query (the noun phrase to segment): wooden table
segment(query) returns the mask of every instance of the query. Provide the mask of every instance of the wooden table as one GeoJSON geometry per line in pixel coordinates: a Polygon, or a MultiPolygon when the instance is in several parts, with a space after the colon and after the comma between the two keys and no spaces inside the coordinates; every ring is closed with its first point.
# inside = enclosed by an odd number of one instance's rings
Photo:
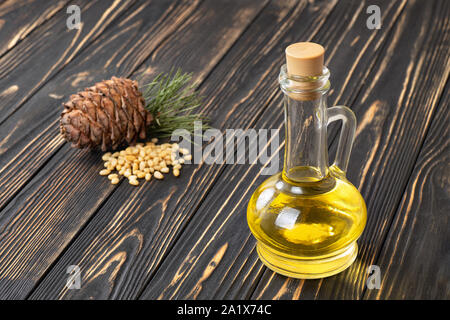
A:
{"type": "MultiPolygon", "coordinates": [[[[81,8],[82,29],[69,30],[66,25],[68,1],[9,1],[0,3],[0,298],[17,299],[430,299],[450,299],[449,166],[449,32],[450,0],[388,1],[268,1],[262,0],[206,1],[75,1],[81,8]],[[149,79],[176,66],[193,73],[199,92],[205,97],[202,111],[209,117],[214,128],[283,128],[283,113],[277,77],[284,58],[284,48],[290,43],[308,40],[323,44],[326,49],[326,63],[332,72],[329,105],[342,104],[351,106],[358,119],[357,134],[347,176],[361,191],[368,205],[368,224],[359,242],[360,250],[356,262],[342,274],[321,280],[295,280],[272,273],[258,259],[253,238],[246,224],[246,206],[252,192],[267,177],[260,175],[261,165],[185,165],[180,177],[150,182],[134,187],[124,181],[115,186],[98,174],[103,165],[99,152],[72,149],[59,134],[58,122],[63,103],[73,93],[113,75],[149,79]],[[381,10],[381,30],[366,27],[368,5],[378,5],[381,10]],[[81,289],[67,289],[68,269],[71,265],[79,266],[81,274],[81,289]],[[380,266],[381,289],[368,289],[366,283],[370,265],[380,266]]],[[[338,127],[331,127],[329,137],[331,160],[337,143],[338,127]]]]}

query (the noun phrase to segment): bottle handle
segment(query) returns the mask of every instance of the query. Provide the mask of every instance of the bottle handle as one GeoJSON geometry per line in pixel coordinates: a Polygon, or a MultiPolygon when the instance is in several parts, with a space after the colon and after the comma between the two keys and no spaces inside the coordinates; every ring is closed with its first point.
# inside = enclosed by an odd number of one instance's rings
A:
{"type": "Polygon", "coordinates": [[[333,165],[341,170],[344,174],[347,170],[349,160],[355,136],[356,126],[356,117],[353,111],[349,108],[345,106],[335,106],[327,109],[328,113],[328,120],[327,125],[337,120],[342,120],[342,126],[337,149],[335,160],[333,165]]]}

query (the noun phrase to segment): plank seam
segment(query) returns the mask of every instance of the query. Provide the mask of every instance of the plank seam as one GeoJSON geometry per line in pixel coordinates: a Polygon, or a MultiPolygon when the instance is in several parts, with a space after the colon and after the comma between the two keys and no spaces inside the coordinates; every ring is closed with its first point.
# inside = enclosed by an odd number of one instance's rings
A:
{"type": "MultiPolygon", "coordinates": [[[[41,277],[37,280],[33,287],[24,298],[24,300],[29,300],[31,296],[38,287],[59,261],[62,256],[68,251],[72,244],[76,241],[79,236],[87,227],[91,221],[96,217],[97,209],[85,222],[78,230],[68,243],[58,255],[55,259],[47,268],[43,273],[41,277]]],[[[101,203],[100,202],[99,208],[101,208],[108,200],[112,196],[114,192],[111,192],[108,196],[107,195],[101,203]]],[[[119,186],[124,180],[123,178],[117,186],[119,186]]]]}
{"type": "Polygon", "coordinates": [[[233,43],[229,48],[225,54],[220,58],[211,70],[205,77],[201,84],[199,84],[198,89],[200,89],[219,65],[229,54],[232,49],[236,46],[238,42],[241,38],[253,24],[256,20],[259,17],[270,2],[270,0],[266,0],[266,3],[262,6],[260,10],[255,16],[252,20],[242,31],[240,35],[233,43]]]}
{"type": "MultiPolygon", "coordinates": [[[[386,33],[385,38],[379,48],[379,54],[373,59],[373,63],[370,65],[366,74],[370,74],[375,68],[379,63],[381,53],[384,49],[388,42],[387,41],[392,35],[393,30],[394,30],[396,25],[406,6],[406,1],[403,0],[403,5],[399,13],[395,18],[394,22],[391,27],[386,33]]],[[[358,90],[356,95],[354,97],[349,103],[350,106],[354,104],[358,99],[362,91],[367,85],[365,82],[362,82],[358,90]]],[[[328,144],[328,150],[332,149],[331,148],[336,142],[337,137],[339,136],[340,130],[333,135],[328,144]]],[[[265,272],[274,272],[266,268],[261,271],[262,274],[260,278],[261,279],[265,272]]],[[[250,299],[254,294],[254,293],[258,287],[259,281],[258,284],[255,288],[250,296],[250,299]]],[[[344,88],[341,89],[344,90],[344,88]]]]}
{"type": "MultiPolygon", "coordinates": [[[[409,177],[404,186],[402,195],[395,206],[395,212],[389,222],[389,226],[386,231],[386,234],[381,244],[374,260],[375,264],[379,261],[384,248],[389,237],[390,232],[393,227],[393,223],[397,217],[397,216],[401,214],[400,209],[404,197],[407,193],[408,186],[409,186],[413,179],[413,173],[420,156],[422,150],[429,135],[432,125],[434,122],[441,102],[444,98],[445,94],[448,90],[449,78],[447,77],[445,86],[439,96],[436,106],[437,106],[431,115],[430,124],[425,130],[424,138],[421,143],[413,164],[409,173],[409,177]]],[[[362,294],[360,298],[363,299],[368,299],[367,292],[367,286],[364,286],[362,294]]],[[[442,108],[445,106],[441,106],[442,108]]]]}
{"type": "MultiPolygon", "coordinates": [[[[28,182],[34,179],[47,164],[56,156],[58,152],[64,145],[65,144],[61,144],[60,146],[56,148],[56,149],[42,164],[40,168],[28,176],[28,182]]],[[[26,188],[27,184],[24,184],[21,188],[17,188],[17,190],[13,193],[11,197],[2,203],[0,205],[0,213],[14,200],[16,196],[22,189],[26,188]]]]}
{"type": "MultiPolygon", "coordinates": [[[[174,240],[172,245],[168,249],[161,259],[154,271],[152,276],[145,283],[141,288],[136,296],[136,299],[139,299],[145,290],[148,285],[154,277],[165,259],[170,253],[188,225],[190,221],[194,218],[195,214],[198,210],[213,188],[215,181],[196,205],[192,215],[187,219],[184,227],[180,231],[178,236],[174,240]]],[[[231,50],[235,47],[237,43],[245,33],[262,13],[268,5],[270,1],[266,1],[266,2],[245,28],[241,32],[241,33],[227,50],[225,54],[221,57],[215,65],[208,73],[202,81],[198,86],[197,90],[203,86],[214,71],[219,65],[229,54],[231,50]]],[[[216,181],[222,174],[224,172],[225,166],[222,166],[219,170],[219,172],[215,180],[216,181]]],[[[268,103],[268,105],[273,98],[272,97],[268,103]]]]}
{"type": "MultiPolygon", "coordinates": [[[[31,175],[27,178],[27,182],[24,184],[22,188],[38,174],[53,157],[57,154],[64,144],[61,144],[61,146],[57,147],[49,158],[49,159],[44,161],[38,169],[31,175]]],[[[0,122],[0,126],[4,122],[18,110],[30,99],[36,94],[38,93],[41,88],[47,84],[45,81],[36,91],[26,100],[12,113],[5,118],[3,122],[0,122]]],[[[0,204],[0,212],[14,199],[16,195],[20,192],[21,188],[18,188],[12,195],[9,200],[4,203],[0,204]]],[[[50,81],[64,68],[74,61],[77,55],[75,55],[73,60],[71,61],[65,66],[54,75],[47,80],[50,81]]],[[[126,13],[134,7],[136,3],[134,3],[126,10],[120,15],[115,19],[119,19],[122,15],[126,13]]],[[[145,61],[157,50],[158,46],[150,52],[144,60],[145,61]]],[[[99,39],[97,38],[87,45],[86,49],[92,44],[93,44],[99,39]]],[[[139,68],[137,67],[132,71],[127,75],[130,76],[139,68]]],[[[160,41],[164,41],[167,37],[166,37],[160,41]]],[[[107,27],[104,31],[105,31],[109,28],[107,27]]],[[[11,161],[6,164],[9,165],[11,161]]],[[[84,50],[83,48],[79,53],[84,50]]],[[[180,1],[177,2],[180,3],[180,1]]],[[[204,0],[199,0],[202,1],[204,0]]],[[[112,26],[112,21],[111,24],[112,26]]]]}
{"type": "Polygon", "coordinates": [[[0,55],[0,59],[2,58],[12,50],[23,41],[26,39],[40,28],[43,26],[55,16],[62,10],[63,10],[68,3],[68,0],[65,0],[65,5],[63,6],[59,9],[55,11],[52,15],[48,17],[44,20],[38,25],[34,27],[31,31],[29,31],[24,38],[20,39],[10,48],[9,48],[4,52],[0,55]]]}
{"type": "MultiPolygon", "coordinates": [[[[77,56],[82,52],[93,44],[100,36],[104,32],[113,25],[113,23],[123,15],[133,8],[135,3],[133,3],[121,14],[114,19],[100,34],[76,54],[70,62],[65,65],[52,76],[31,94],[27,99],[22,102],[20,106],[19,106],[0,123],[0,125],[7,121],[12,115],[16,112],[30,99],[36,94],[38,93],[40,89],[44,86],[63,70],[65,68],[74,61],[77,56]]],[[[60,146],[56,148],[53,154],[48,157],[37,170],[28,177],[27,182],[22,188],[18,188],[10,198],[6,201],[0,205],[0,212],[13,200],[14,200],[16,195],[20,192],[23,187],[37,175],[40,173],[40,172],[50,160],[56,156],[59,151],[65,144],[61,144],[60,146]]]]}
{"type": "MultiPolygon", "coordinates": [[[[424,138],[421,142],[416,156],[410,170],[408,179],[405,183],[402,194],[397,203],[394,207],[394,213],[389,221],[389,223],[384,237],[379,247],[379,250],[374,260],[375,264],[378,262],[381,257],[381,254],[388,238],[392,225],[399,213],[400,206],[402,202],[404,196],[407,191],[408,186],[412,178],[412,174],[414,170],[424,145],[437,112],[440,104],[448,85],[448,74],[444,84],[442,92],[439,94],[439,98],[437,100],[436,107],[431,116],[428,127],[425,130],[424,138]]],[[[359,300],[364,299],[369,297],[366,296],[367,290],[367,286],[364,286],[359,300]]],[[[383,48],[381,48],[380,53],[381,53],[385,46],[386,42],[383,44],[383,48]]],[[[402,9],[402,13],[406,6],[406,5],[402,9]]],[[[361,91],[359,91],[357,96],[359,96],[361,91]]],[[[376,59],[379,60],[379,57],[376,59]]]]}
{"type": "MultiPolygon", "coordinates": [[[[151,59],[152,54],[158,50],[166,41],[169,38],[174,34],[175,34],[175,30],[174,32],[163,37],[161,40],[149,54],[146,58],[142,60],[142,62],[137,65],[136,66],[133,71],[132,71],[128,73],[128,77],[130,77],[136,73],[149,59],[151,59]]],[[[183,26],[190,16],[186,17],[182,23],[180,23],[176,30],[177,30],[183,26]]],[[[206,0],[199,0],[198,7],[200,7],[202,3],[206,0]]],[[[178,1],[178,4],[180,4],[180,1],[178,1]]],[[[193,11],[192,14],[194,13],[193,11]]]]}
{"type": "Polygon", "coordinates": [[[133,0],[129,7],[116,17],[105,27],[103,31],[93,38],[73,56],[69,62],[63,65],[52,75],[48,79],[42,83],[25,99],[10,113],[0,122],[0,126],[7,121],[11,117],[20,109],[33,97],[47,84],[63,71],[67,67],[73,63],[77,57],[92,45],[110,28],[115,24],[115,22],[134,7],[136,3],[136,0],[133,0]]]}
{"type": "MultiPolygon", "coordinates": [[[[115,189],[111,192],[105,198],[86,221],[83,225],[76,233],[62,251],[58,255],[45,271],[39,279],[34,285],[30,292],[26,295],[24,299],[28,300],[38,287],[59,261],[60,259],[78,238],[91,221],[97,214],[107,201],[115,192],[118,188],[118,187],[124,180],[122,179],[115,189]]],[[[39,173],[45,166],[48,161],[55,156],[64,145],[63,143],[54,153],[36,172],[33,177],[39,173]]],[[[159,48],[159,43],[148,55],[143,61],[147,61],[155,51],[159,48]]],[[[134,68],[134,70],[129,73],[131,75],[139,69],[140,64],[134,68]]],[[[134,7],[133,3],[125,12],[119,16],[121,16],[126,13],[134,7]]],[[[161,43],[170,36],[170,35],[161,40],[161,43]]],[[[15,198],[11,197],[10,202],[15,198]]],[[[118,16],[116,19],[120,18],[118,16]]],[[[185,18],[186,20],[189,16],[185,18]]],[[[92,43],[96,41],[94,40],[92,43]]],[[[203,0],[200,1],[203,2],[203,0]]],[[[180,3],[180,1],[177,2],[180,3]]]]}
{"type": "MultiPolygon", "coordinates": [[[[214,182],[209,189],[204,195],[199,204],[193,212],[191,216],[187,221],[187,222],[173,243],[167,251],[167,252],[161,260],[156,268],[153,272],[153,274],[142,288],[138,294],[136,299],[139,299],[142,295],[157,273],[163,262],[173,249],[181,236],[183,235],[184,231],[188,227],[188,222],[192,220],[203,202],[205,201],[208,195],[211,191],[215,183],[225,171],[225,166],[222,166],[214,182]]],[[[261,109],[262,111],[256,119],[248,125],[250,126],[259,120],[263,116],[264,112],[268,107],[278,96],[278,94],[272,94],[270,98],[267,102],[261,109]]],[[[255,289],[256,289],[260,279],[264,274],[263,270],[258,277],[257,276],[258,280],[253,283],[254,288],[250,295],[252,294],[255,289]]],[[[217,67],[219,63],[223,60],[230,51],[232,47],[236,44],[237,40],[236,40],[224,56],[219,61],[214,67],[213,70],[217,67]]],[[[326,20],[336,7],[336,2],[335,4],[328,13],[326,17],[324,18],[323,22],[324,24],[326,20]]],[[[249,26],[245,28],[241,34],[240,38],[251,25],[257,17],[255,17],[249,25],[249,26]]],[[[257,15],[258,16],[262,13],[263,9],[269,4],[267,2],[266,4],[257,15]]],[[[206,80],[212,73],[208,73],[204,80],[206,80]]],[[[289,12],[294,12],[296,7],[293,7],[289,12]]],[[[237,150],[235,150],[234,155],[237,155],[237,150]]],[[[199,86],[203,85],[203,81],[199,86]]],[[[322,27],[317,31],[319,32],[322,27]]]]}

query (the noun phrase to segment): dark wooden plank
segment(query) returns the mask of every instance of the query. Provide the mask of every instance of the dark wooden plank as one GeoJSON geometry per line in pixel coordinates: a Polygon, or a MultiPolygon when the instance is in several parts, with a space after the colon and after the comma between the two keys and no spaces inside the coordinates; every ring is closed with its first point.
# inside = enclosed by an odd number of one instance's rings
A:
{"type": "MultiPolygon", "coordinates": [[[[159,269],[141,297],[150,299],[197,298],[249,298],[264,268],[258,260],[254,247],[255,243],[247,227],[245,210],[252,191],[267,177],[260,175],[260,166],[230,166],[220,179],[227,182],[225,185],[217,184],[209,194],[174,248],[159,269]]],[[[350,102],[362,86],[362,80],[367,77],[369,66],[374,63],[381,45],[387,38],[387,33],[370,33],[360,29],[365,25],[365,16],[360,14],[364,11],[365,3],[357,2],[340,2],[320,30],[314,35],[313,40],[325,45],[329,52],[327,62],[333,72],[332,78],[334,90],[329,101],[350,102]],[[343,64],[343,57],[355,63],[343,64]]],[[[283,114],[277,80],[277,73],[284,58],[282,50],[275,61],[271,82],[271,91],[279,93],[258,122],[252,126],[256,128],[282,128],[283,114]]],[[[385,28],[391,29],[405,2],[396,2],[384,10],[385,28]]],[[[286,43],[299,41],[298,26],[294,24],[291,34],[279,42],[286,43]]],[[[297,23],[304,23],[303,17],[298,17],[297,23]]]]}
{"type": "MultiPolygon", "coordinates": [[[[57,263],[30,298],[135,298],[152,275],[195,212],[201,200],[208,192],[220,173],[220,167],[200,165],[186,167],[178,179],[167,177],[164,182],[153,181],[138,189],[122,184],[105,203],[86,228],[57,263]],[[64,273],[67,263],[80,265],[83,275],[83,285],[81,290],[66,290],[64,273]],[[120,255],[121,262],[117,263],[117,259],[120,255]]],[[[299,4],[291,1],[273,1],[257,18],[215,69],[200,90],[207,98],[204,110],[213,118],[213,125],[223,129],[227,127],[244,127],[255,120],[263,111],[265,101],[269,100],[273,91],[267,90],[271,83],[263,80],[267,77],[272,77],[276,72],[273,58],[280,55],[284,49],[273,40],[292,28],[293,18],[300,14],[303,19],[303,27],[297,28],[296,32],[313,32],[320,27],[333,4],[321,2],[319,10],[305,1],[299,4]],[[252,100],[244,98],[256,90],[257,93],[252,100]],[[305,20],[309,15],[311,20],[305,20]],[[264,56],[260,53],[265,50],[264,56]]],[[[198,33],[190,36],[199,39],[198,33]]]]}
{"type": "Polygon", "coordinates": [[[0,160],[0,209],[3,209],[14,196],[54,154],[64,144],[59,132],[58,122],[62,102],[68,99],[71,94],[98,81],[109,78],[114,75],[128,75],[141,65],[156,48],[163,41],[179,27],[198,5],[199,1],[192,2],[184,1],[171,3],[159,0],[148,3],[139,3],[130,8],[129,14],[125,15],[90,48],[40,90],[23,106],[0,126],[0,136],[6,137],[0,142],[1,155],[0,160]]]}
{"type": "Polygon", "coordinates": [[[45,86],[0,127],[0,132],[7,137],[2,146],[2,155],[11,159],[7,165],[3,167],[0,176],[2,205],[20,190],[23,192],[0,213],[0,241],[5,244],[0,253],[0,263],[3,267],[0,279],[0,296],[4,298],[22,298],[26,296],[58,255],[87,220],[101,201],[111,190],[110,185],[99,179],[96,189],[89,190],[83,183],[92,176],[97,177],[98,165],[95,161],[96,156],[87,152],[80,152],[83,156],[74,157],[71,148],[64,144],[59,134],[57,122],[61,111],[61,102],[70,94],[97,81],[116,75],[126,75],[132,72],[171,34],[186,20],[198,6],[199,1],[182,1],[174,3],[165,1],[153,1],[137,4],[129,9],[131,14],[122,16],[95,44],[78,57],[52,81],[45,86]],[[77,181],[80,189],[76,192],[83,196],[95,194],[94,198],[84,202],[80,200],[81,208],[74,210],[71,205],[78,202],[76,194],[71,201],[72,183],[77,181]],[[43,171],[36,175],[39,170],[64,145],[65,149],[58,156],[65,158],[65,163],[57,158],[43,171]],[[84,177],[79,176],[78,172],[71,176],[69,172],[77,168],[86,173],[84,177]],[[67,163],[67,158],[73,158],[72,166],[67,163]],[[100,195],[92,191],[104,190],[100,195]],[[34,178],[23,190],[24,184],[34,178]],[[23,263],[27,265],[23,268],[17,266],[23,263]],[[66,229],[61,223],[67,222],[66,229]],[[55,179],[56,172],[61,176],[55,179]],[[52,195],[58,188],[60,192],[52,195]],[[68,186],[61,185],[62,180],[68,186]],[[35,242],[42,244],[35,247],[35,242]],[[20,253],[12,254],[17,249],[20,253]],[[27,242],[34,244],[28,247],[27,242]],[[42,257],[46,258],[39,262],[42,257]]]}
{"type": "MultiPolygon", "coordinates": [[[[66,143],[43,168],[11,202],[3,211],[9,215],[3,226],[8,226],[14,218],[14,223],[20,225],[24,224],[33,231],[31,237],[40,243],[48,242],[45,247],[37,246],[23,250],[19,261],[9,255],[0,260],[0,264],[12,265],[28,261],[34,261],[39,257],[46,256],[45,263],[29,263],[30,267],[20,271],[20,278],[34,284],[57,257],[78,231],[82,230],[84,225],[114,190],[124,191],[110,184],[102,177],[97,174],[102,165],[98,154],[72,149],[66,143]],[[57,236],[51,234],[58,230],[57,236]],[[41,198],[45,194],[49,198],[41,198]]],[[[114,45],[124,50],[117,54],[113,51],[114,60],[108,65],[113,66],[118,62],[124,63],[119,70],[112,68],[112,72],[120,71],[127,74],[144,62],[145,66],[144,70],[153,70],[164,65],[165,72],[179,64],[177,52],[184,52],[186,67],[197,69],[195,80],[203,81],[205,68],[211,70],[213,65],[205,65],[203,59],[210,61],[218,61],[230,48],[246,27],[264,6],[264,1],[256,5],[251,1],[242,1],[238,7],[234,1],[223,1],[219,3],[211,1],[200,3],[189,1],[183,7],[178,6],[174,13],[164,14],[159,11],[160,21],[145,21],[154,9],[151,4],[140,12],[138,20],[130,19],[130,26],[119,26],[110,35],[123,34],[128,39],[131,35],[126,33],[128,27],[138,24],[140,32],[126,43],[122,37],[109,47],[99,48],[110,52],[114,45]],[[160,43],[153,43],[150,31],[159,31],[166,35],[160,43]],[[130,44],[137,40],[141,41],[129,55],[130,44]],[[167,35],[165,28],[171,29],[175,24],[177,32],[167,35]],[[149,30],[149,26],[154,24],[157,29],[149,30]],[[136,63],[143,56],[148,59],[136,63]],[[172,49],[170,56],[166,53],[172,49]]],[[[98,56],[83,56],[72,64],[77,72],[84,70],[96,71],[96,68],[84,69],[88,65],[103,68],[103,64],[99,63],[98,56]],[[74,66],[80,62],[83,70],[74,66]],[[89,61],[85,66],[82,61],[89,61]]],[[[29,286],[19,291],[17,282],[3,290],[3,295],[9,297],[26,296],[33,287],[29,286]]],[[[12,250],[17,250],[26,245],[22,241],[26,235],[19,233],[16,239],[5,240],[12,250]]],[[[59,78],[67,89],[71,82],[63,77],[61,73],[52,83],[58,83],[59,78]]],[[[47,120],[46,125],[54,128],[55,132],[52,138],[57,139],[57,125],[47,120]]],[[[113,207],[119,208],[125,201],[113,202],[113,207]]],[[[136,193],[136,189],[124,184],[122,187],[136,193]]],[[[53,114],[54,119],[58,117],[59,110],[53,114]]],[[[172,4],[163,0],[162,3],[167,5],[172,4]]],[[[108,212],[108,221],[112,217],[108,212]]],[[[41,90],[42,94],[50,92],[41,90]]]]}
{"type": "Polygon", "coordinates": [[[53,1],[21,0],[9,0],[0,4],[0,57],[15,46],[44,23],[55,15],[59,11],[63,9],[68,2],[67,0],[53,1]]]}
{"type": "Polygon", "coordinates": [[[447,88],[439,104],[438,112],[433,116],[433,120],[409,181],[408,185],[385,243],[381,252],[381,257],[375,262],[380,268],[382,281],[380,289],[366,289],[365,298],[376,299],[450,299],[450,237],[448,232],[450,207],[450,148],[449,111],[450,97],[447,82],[447,88]]]}
{"type": "MultiPolygon", "coordinates": [[[[180,241],[154,278],[144,297],[149,298],[171,298],[212,297],[246,297],[245,293],[240,292],[240,285],[261,268],[261,263],[255,263],[256,253],[247,249],[252,246],[247,239],[248,231],[245,225],[245,207],[251,192],[255,189],[248,190],[249,185],[257,186],[265,178],[253,179],[259,172],[259,168],[248,172],[237,168],[235,172],[225,175],[222,181],[231,181],[230,186],[214,188],[209,194],[210,200],[205,200],[196,216],[191,223],[192,229],[188,227],[180,241]],[[212,258],[217,256],[222,256],[220,264],[212,258]],[[228,199],[217,204],[215,199],[228,199]],[[208,264],[213,261],[214,269],[208,264]],[[227,248],[226,252],[222,253],[223,248],[227,248]],[[225,289],[216,289],[221,286],[225,289]]],[[[355,293],[354,273],[347,272],[347,279],[335,277],[321,281],[298,281],[275,275],[267,270],[254,298],[313,298],[360,297],[361,291],[355,293]]],[[[373,135],[374,129],[378,129],[380,124],[396,126],[393,136],[404,130],[405,122],[397,126],[393,123],[385,124],[387,117],[374,117],[374,106],[371,110],[362,103],[354,108],[361,120],[356,149],[365,150],[369,156],[373,150],[368,150],[373,144],[367,143],[373,135]]],[[[421,98],[429,101],[412,101],[409,108],[411,117],[415,115],[414,106],[425,104],[423,113],[428,114],[433,112],[433,100],[441,93],[440,80],[447,76],[441,72],[438,77],[428,82],[422,82],[432,89],[429,96],[421,98]]],[[[424,122],[418,122],[412,129],[414,133],[406,136],[404,142],[417,148],[421,142],[413,139],[416,130],[422,130],[421,126],[427,127],[426,118],[424,122]]],[[[352,157],[352,171],[361,169],[357,164],[366,162],[352,157]]],[[[434,52],[434,48],[440,44],[442,39],[435,42],[429,42],[427,52],[434,52]]],[[[433,66],[442,63],[442,55],[429,60],[433,66]]],[[[372,74],[368,81],[384,69],[386,65],[382,63],[372,74]]],[[[391,79],[396,86],[403,85],[402,78],[391,79]]],[[[281,123],[281,115],[276,121],[272,119],[259,127],[272,123],[281,123]]],[[[395,108],[397,100],[392,96],[388,103],[395,108]]],[[[404,177],[408,170],[402,171],[393,180],[404,177]]],[[[404,93],[411,99],[414,87],[404,93]]],[[[407,47],[414,58],[414,46],[407,47]]],[[[339,66],[337,70],[342,70],[342,61],[335,61],[339,66]]],[[[362,267],[360,277],[364,277],[366,269],[362,267]]],[[[425,69],[419,69],[425,73],[422,77],[427,78],[425,69]]],[[[270,119],[269,113],[261,119],[270,119]]],[[[402,193],[402,185],[396,191],[402,193]]],[[[402,32],[406,27],[400,23],[402,32]]],[[[385,196],[382,189],[380,199],[385,196]]],[[[416,158],[413,152],[410,160],[416,158]]],[[[382,135],[379,129],[374,132],[382,135]]],[[[392,217],[383,217],[388,221],[392,217]]],[[[337,51],[346,49],[339,47],[337,51]]],[[[397,60],[389,62],[396,64],[397,60]]],[[[337,46],[329,45],[332,49],[337,46]]],[[[397,30],[397,37],[401,33],[397,30]]],[[[392,148],[392,153],[397,149],[392,148]]],[[[388,195],[392,190],[387,190],[388,195]]],[[[403,73],[399,72],[399,78],[403,73]]],[[[389,82],[395,91],[395,87],[389,82]]]]}
{"type": "Polygon", "coordinates": [[[369,266],[375,264],[404,191],[411,172],[448,76],[448,55],[443,44],[448,43],[449,33],[444,31],[448,24],[447,13],[449,9],[448,1],[408,1],[406,7],[379,57],[378,65],[367,78],[365,86],[353,105],[359,121],[357,136],[353,150],[348,175],[349,179],[357,186],[366,200],[368,211],[368,219],[366,228],[360,240],[358,257],[355,263],[346,271],[336,276],[320,280],[308,281],[291,280],[266,271],[252,298],[313,299],[360,299],[365,289],[369,266]]]}
{"type": "Polygon", "coordinates": [[[82,28],[69,30],[66,25],[67,13],[63,10],[59,11],[47,22],[5,54],[0,60],[0,87],[3,93],[0,103],[0,124],[3,124],[6,119],[17,110],[44,84],[56,74],[95,39],[119,16],[124,13],[135,0],[117,1],[105,1],[96,0],[92,1],[81,1],[79,5],[82,11],[82,28]]]}

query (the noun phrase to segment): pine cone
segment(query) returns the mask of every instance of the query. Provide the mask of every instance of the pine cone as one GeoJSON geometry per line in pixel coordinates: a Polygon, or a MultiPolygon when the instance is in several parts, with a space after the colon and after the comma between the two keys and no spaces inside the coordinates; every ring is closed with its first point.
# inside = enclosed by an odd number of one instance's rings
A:
{"type": "Polygon", "coordinates": [[[137,82],[129,79],[112,77],[114,78],[100,82],[79,93],[71,96],[69,101],[64,104],[64,109],[61,115],[60,124],[60,130],[62,135],[77,148],[96,148],[100,146],[103,151],[110,149],[114,150],[123,143],[133,144],[138,138],[145,139],[147,126],[151,124],[153,117],[145,108],[145,102],[142,94],[138,89],[137,82]]]}

